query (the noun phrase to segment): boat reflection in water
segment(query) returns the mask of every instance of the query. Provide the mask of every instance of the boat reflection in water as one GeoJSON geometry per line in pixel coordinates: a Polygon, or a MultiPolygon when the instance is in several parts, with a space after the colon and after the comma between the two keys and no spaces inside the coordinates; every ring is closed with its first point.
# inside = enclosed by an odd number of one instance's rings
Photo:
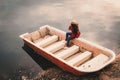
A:
{"type": "Polygon", "coordinates": [[[25,50],[27,54],[28,53],[37,64],[41,66],[40,67],[44,70],[46,70],[50,68],[55,66],[55,65],[40,55],[27,45],[25,43],[22,48],[23,48],[24,52],[25,50]]]}

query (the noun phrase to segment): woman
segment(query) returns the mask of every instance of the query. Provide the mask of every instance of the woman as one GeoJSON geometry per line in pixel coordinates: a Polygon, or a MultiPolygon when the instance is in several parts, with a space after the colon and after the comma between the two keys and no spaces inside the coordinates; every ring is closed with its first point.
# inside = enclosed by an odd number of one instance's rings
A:
{"type": "Polygon", "coordinates": [[[69,27],[70,32],[67,32],[66,35],[67,47],[71,46],[69,44],[70,40],[77,38],[80,36],[80,32],[79,29],[78,24],[74,19],[73,21],[72,19],[71,24],[69,27]]]}

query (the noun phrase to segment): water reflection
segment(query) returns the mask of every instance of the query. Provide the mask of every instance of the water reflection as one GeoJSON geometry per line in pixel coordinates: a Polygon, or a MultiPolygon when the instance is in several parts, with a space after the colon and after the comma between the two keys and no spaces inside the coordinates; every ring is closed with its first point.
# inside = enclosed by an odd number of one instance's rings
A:
{"type": "Polygon", "coordinates": [[[39,64],[42,69],[45,70],[49,69],[51,67],[55,66],[55,65],[46,59],[44,58],[40,55],[27,45],[25,43],[23,47],[22,46],[23,50],[24,50],[28,53],[37,64],[39,64]]]}
{"type": "Polygon", "coordinates": [[[80,25],[80,29],[82,33],[81,37],[93,42],[104,46],[111,49],[116,53],[120,52],[120,24],[120,0],[62,0],[58,1],[54,0],[35,0],[37,1],[29,0],[4,0],[0,1],[0,46],[1,44],[0,53],[0,78],[3,79],[7,79],[9,78],[9,74],[13,74],[15,72],[21,72],[21,68],[22,66],[22,71],[27,73],[32,72],[37,74],[37,72],[41,71],[40,65],[39,67],[30,56],[21,48],[23,46],[23,42],[20,40],[18,36],[23,33],[27,32],[31,32],[37,29],[41,26],[47,24],[63,30],[67,32],[67,27],[68,27],[71,20],[74,19],[78,21],[80,25]]]}
{"type": "Polygon", "coordinates": [[[17,16],[17,20],[15,19],[16,22],[14,23],[21,21],[26,21],[21,23],[25,23],[29,28],[32,28],[39,25],[39,24],[41,25],[48,24],[61,29],[67,31],[67,27],[72,19],[76,19],[80,24],[80,27],[82,34],[81,38],[82,37],[91,41],[109,48],[114,50],[115,52],[119,52],[114,49],[119,47],[116,46],[119,45],[116,40],[118,40],[119,36],[117,35],[120,34],[119,31],[115,31],[118,30],[119,30],[120,17],[120,10],[119,12],[120,7],[119,5],[120,1],[118,0],[115,2],[112,0],[95,0],[89,1],[91,0],[84,1],[86,0],[82,1],[76,0],[77,1],[71,0],[65,0],[67,1],[55,2],[48,2],[43,4],[45,5],[35,5],[31,6],[28,8],[21,8],[15,13],[20,15],[20,13],[24,16],[17,16]],[[23,20],[24,17],[28,17],[27,18],[23,20]],[[113,43],[113,44],[111,43],[112,41],[113,43]],[[31,23],[33,24],[28,24],[31,23]],[[116,24],[117,22],[117,26],[116,24]],[[25,14],[26,13],[28,14],[25,14]],[[117,30],[114,30],[115,29],[117,30]]]}

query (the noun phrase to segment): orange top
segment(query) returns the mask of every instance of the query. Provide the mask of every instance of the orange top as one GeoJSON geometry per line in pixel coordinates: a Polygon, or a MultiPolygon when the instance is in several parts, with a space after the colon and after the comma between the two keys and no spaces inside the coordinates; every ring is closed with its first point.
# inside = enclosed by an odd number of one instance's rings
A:
{"type": "MultiPolygon", "coordinates": [[[[80,35],[81,34],[79,30],[78,30],[76,34],[75,34],[73,29],[72,26],[69,26],[69,31],[70,29],[72,33],[71,36],[73,38],[78,38],[80,35]]],[[[78,26],[77,25],[77,27],[78,27],[78,26]]]]}

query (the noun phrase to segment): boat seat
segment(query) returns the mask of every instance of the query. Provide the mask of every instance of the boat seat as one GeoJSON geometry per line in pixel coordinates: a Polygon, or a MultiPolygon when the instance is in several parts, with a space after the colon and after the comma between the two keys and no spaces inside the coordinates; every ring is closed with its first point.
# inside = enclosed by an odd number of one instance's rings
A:
{"type": "Polygon", "coordinates": [[[49,46],[45,47],[44,49],[47,51],[49,51],[53,53],[63,48],[64,48],[64,47],[66,43],[64,41],[60,41],[55,43],[54,43],[49,46]]]}
{"type": "Polygon", "coordinates": [[[103,54],[100,54],[98,55],[92,59],[86,62],[77,68],[81,69],[79,70],[89,71],[93,71],[97,69],[105,63],[109,58],[109,57],[103,54]]]}
{"type": "Polygon", "coordinates": [[[74,54],[79,51],[79,47],[75,45],[73,45],[73,46],[65,50],[64,50],[61,52],[55,55],[58,57],[64,59],[74,54]]]}
{"type": "Polygon", "coordinates": [[[46,35],[45,37],[41,38],[38,39],[33,41],[35,44],[39,43],[41,41],[50,37],[50,35],[46,35]]]}
{"type": "Polygon", "coordinates": [[[54,35],[52,36],[51,36],[42,40],[43,41],[38,42],[37,45],[41,47],[45,47],[57,41],[58,40],[58,36],[54,35]]]}
{"type": "Polygon", "coordinates": [[[38,30],[40,33],[41,37],[44,37],[49,34],[47,33],[49,32],[47,28],[45,27],[40,27],[40,29],[38,30]]]}
{"type": "Polygon", "coordinates": [[[41,37],[40,33],[38,32],[40,31],[35,31],[30,34],[31,35],[31,39],[34,43],[34,41],[40,39],[41,37]]]}
{"type": "Polygon", "coordinates": [[[82,53],[74,58],[68,61],[69,64],[72,65],[77,66],[83,63],[89,59],[91,58],[92,54],[92,53],[88,51],[84,51],[86,52],[82,53]]]}
{"type": "Polygon", "coordinates": [[[36,44],[43,40],[43,38],[41,38],[39,39],[32,41],[36,44]]]}

